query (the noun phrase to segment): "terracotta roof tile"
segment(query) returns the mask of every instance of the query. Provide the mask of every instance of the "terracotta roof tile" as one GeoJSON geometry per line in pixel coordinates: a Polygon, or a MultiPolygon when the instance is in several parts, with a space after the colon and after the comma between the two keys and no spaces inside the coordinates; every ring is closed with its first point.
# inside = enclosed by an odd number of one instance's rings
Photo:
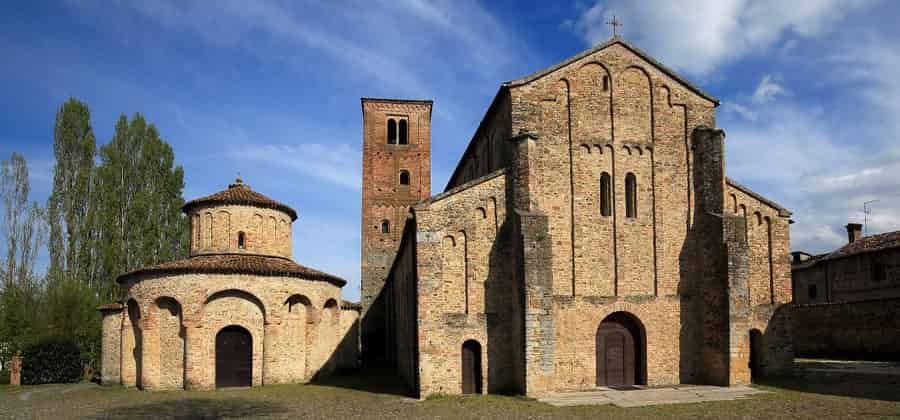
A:
{"type": "Polygon", "coordinates": [[[247,254],[211,254],[195,256],[185,259],[168,262],[149,267],[141,268],[121,275],[115,280],[119,283],[133,276],[149,274],[168,274],[173,275],[194,273],[217,274],[248,274],[252,275],[292,277],[313,280],[325,281],[340,287],[345,285],[346,281],[336,276],[300,265],[287,258],[247,254]]]}
{"type": "Polygon", "coordinates": [[[885,233],[863,237],[851,243],[849,243],[828,255],[825,259],[835,259],[857,254],[862,253],[876,251],[891,248],[900,247],[900,231],[894,231],[885,233]]]}
{"type": "Polygon", "coordinates": [[[278,210],[282,211],[290,215],[292,221],[297,219],[297,214],[295,210],[288,206],[254,191],[239,179],[234,183],[229,185],[228,189],[218,192],[214,194],[189,201],[183,206],[182,210],[186,213],[195,208],[211,205],[247,205],[278,210]]]}

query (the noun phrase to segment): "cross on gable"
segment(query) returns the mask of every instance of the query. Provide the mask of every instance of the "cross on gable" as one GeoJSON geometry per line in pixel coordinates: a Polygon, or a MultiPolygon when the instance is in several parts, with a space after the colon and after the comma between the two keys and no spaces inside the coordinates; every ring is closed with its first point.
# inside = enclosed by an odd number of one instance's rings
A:
{"type": "Polygon", "coordinates": [[[617,30],[618,27],[623,26],[622,23],[618,20],[616,16],[614,15],[611,20],[606,22],[606,24],[611,26],[613,29],[613,37],[618,37],[617,30]]]}

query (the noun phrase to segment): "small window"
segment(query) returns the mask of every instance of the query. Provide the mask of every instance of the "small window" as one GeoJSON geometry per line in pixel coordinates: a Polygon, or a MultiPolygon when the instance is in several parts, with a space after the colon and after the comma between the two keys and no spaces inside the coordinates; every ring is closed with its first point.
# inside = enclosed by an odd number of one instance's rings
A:
{"type": "Polygon", "coordinates": [[[603,91],[608,91],[609,89],[609,76],[605,75],[604,75],[602,79],[602,85],[603,91]]]}
{"type": "Polygon", "coordinates": [[[601,215],[606,217],[611,216],[611,204],[612,200],[611,193],[611,176],[606,172],[602,172],[600,180],[600,209],[601,215]]]}
{"type": "Polygon", "coordinates": [[[399,181],[400,185],[404,185],[408,186],[410,183],[410,176],[409,172],[405,170],[401,170],[399,174],[399,181]]]}
{"type": "Polygon", "coordinates": [[[381,233],[385,234],[390,233],[390,224],[388,220],[382,220],[381,225],[381,233]]]}
{"type": "Polygon", "coordinates": [[[817,286],[814,284],[810,284],[812,285],[808,285],[808,294],[809,300],[813,300],[817,299],[817,286]]]}
{"type": "Polygon", "coordinates": [[[387,123],[387,144],[397,144],[397,122],[393,119],[389,119],[387,123]]]}
{"type": "Polygon", "coordinates": [[[239,249],[245,249],[245,233],[241,231],[242,232],[238,232],[238,241],[237,239],[239,249]]]}
{"type": "Polygon", "coordinates": [[[408,144],[408,138],[407,121],[402,118],[399,122],[399,144],[404,145],[408,144]]]}
{"type": "Polygon", "coordinates": [[[633,173],[627,173],[625,180],[625,189],[626,211],[626,218],[637,218],[637,191],[636,178],[633,173]]]}

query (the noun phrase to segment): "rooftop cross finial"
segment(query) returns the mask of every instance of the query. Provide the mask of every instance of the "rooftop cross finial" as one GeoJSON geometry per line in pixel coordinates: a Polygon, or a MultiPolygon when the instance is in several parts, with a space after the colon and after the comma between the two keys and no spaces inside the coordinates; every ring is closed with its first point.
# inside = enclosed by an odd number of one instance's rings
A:
{"type": "Polygon", "coordinates": [[[618,37],[617,28],[623,26],[621,22],[619,21],[615,15],[613,15],[612,20],[605,23],[613,28],[613,36],[614,38],[618,37]]]}

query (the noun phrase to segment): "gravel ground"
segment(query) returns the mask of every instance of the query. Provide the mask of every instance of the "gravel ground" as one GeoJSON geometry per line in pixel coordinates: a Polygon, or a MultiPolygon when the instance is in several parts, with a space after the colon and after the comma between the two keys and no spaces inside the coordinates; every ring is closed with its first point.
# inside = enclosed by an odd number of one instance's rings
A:
{"type": "Polygon", "coordinates": [[[605,406],[554,407],[521,397],[488,396],[476,397],[440,397],[419,401],[401,396],[402,388],[392,378],[377,376],[338,377],[325,384],[307,385],[289,385],[207,392],[145,392],[117,387],[101,387],[94,384],[49,385],[14,388],[0,385],[0,418],[29,418],[52,419],[83,418],[99,419],[182,418],[325,418],[358,419],[433,418],[447,419],[466,418],[476,419],[543,418],[610,418],[614,419],[655,418],[771,418],[851,419],[874,418],[900,418],[900,378],[881,375],[877,377],[847,374],[809,374],[805,377],[774,382],[760,386],[771,392],[736,401],[633,408],[605,406]]]}

